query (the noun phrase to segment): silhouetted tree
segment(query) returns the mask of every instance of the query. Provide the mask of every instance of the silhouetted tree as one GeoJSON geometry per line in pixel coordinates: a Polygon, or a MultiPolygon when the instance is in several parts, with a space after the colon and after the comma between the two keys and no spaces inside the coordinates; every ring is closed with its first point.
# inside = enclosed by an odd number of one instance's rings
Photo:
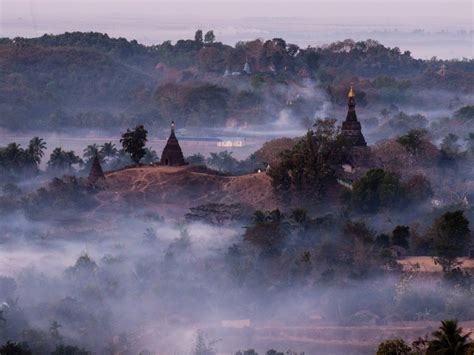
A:
{"type": "Polygon", "coordinates": [[[204,37],[204,41],[206,44],[210,44],[214,43],[215,39],[214,31],[213,30],[209,30],[205,35],[204,37]]]}
{"type": "Polygon", "coordinates": [[[32,158],[36,163],[36,164],[40,164],[41,160],[41,159],[44,155],[44,151],[46,148],[46,143],[42,138],[38,137],[35,137],[30,140],[28,148],[28,152],[32,158]]]}
{"type": "Polygon", "coordinates": [[[440,264],[445,272],[451,271],[457,264],[456,259],[461,256],[467,245],[470,236],[469,221],[466,219],[462,210],[458,210],[453,212],[447,212],[435,220],[435,221],[428,232],[428,237],[433,239],[436,256],[435,261],[440,264]]]}
{"type": "Polygon", "coordinates": [[[397,140],[398,143],[405,147],[405,149],[417,159],[418,157],[418,153],[422,151],[425,141],[424,139],[428,131],[424,129],[413,129],[404,135],[398,137],[397,140]]]}
{"type": "Polygon", "coordinates": [[[137,165],[147,152],[144,148],[147,141],[147,132],[143,125],[139,125],[133,130],[127,129],[126,133],[123,133],[120,141],[125,151],[130,154],[131,158],[137,165]]]}
{"type": "Polygon", "coordinates": [[[386,340],[381,343],[378,348],[377,351],[376,355],[407,355],[411,354],[411,347],[407,344],[406,344],[404,340],[400,339],[394,339],[392,340],[386,340]]]}
{"type": "Polygon", "coordinates": [[[194,40],[199,43],[203,43],[203,31],[200,29],[198,29],[195,33],[195,35],[194,40]]]}
{"type": "Polygon", "coordinates": [[[437,331],[432,333],[434,339],[429,342],[429,347],[427,353],[430,355],[440,354],[451,355],[469,355],[473,353],[469,350],[472,344],[470,341],[470,333],[464,334],[462,327],[459,327],[457,320],[445,320],[437,331]]]}

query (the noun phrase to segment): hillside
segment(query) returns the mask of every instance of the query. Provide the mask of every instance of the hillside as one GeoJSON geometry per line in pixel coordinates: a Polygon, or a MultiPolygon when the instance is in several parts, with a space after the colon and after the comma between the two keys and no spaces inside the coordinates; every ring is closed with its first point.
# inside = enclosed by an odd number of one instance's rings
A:
{"type": "Polygon", "coordinates": [[[413,58],[408,51],[387,47],[373,40],[359,42],[344,40],[322,47],[301,48],[280,38],[242,42],[233,47],[218,42],[206,43],[194,40],[180,40],[173,44],[168,41],[155,45],[147,46],[121,38],[111,38],[105,34],[73,32],[60,35],[46,35],[36,38],[0,38],[0,128],[16,131],[36,129],[66,130],[71,128],[100,129],[109,130],[126,128],[138,124],[159,127],[167,126],[171,120],[179,121],[182,127],[214,127],[258,125],[273,122],[281,113],[300,125],[305,117],[312,117],[316,112],[330,116],[336,115],[338,107],[344,106],[348,85],[357,86],[358,104],[373,116],[387,108],[453,111],[470,103],[473,86],[474,64],[472,60],[459,61],[423,60],[413,58]],[[247,60],[251,70],[247,73],[242,70],[247,60]],[[448,68],[440,75],[441,67],[448,68]]]}
{"type": "Polygon", "coordinates": [[[202,166],[191,165],[182,167],[145,166],[112,172],[106,174],[108,189],[97,194],[97,198],[101,203],[95,212],[109,211],[118,208],[123,208],[127,205],[134,209],[139,207],[152,210],[164,216],[184,215],[191,207],[209,203],[223,203],[227,204],[240,203],[256,209],[270,210],[279,206],[271,186],[271,179],[264,173],[259,173],[240,176],[223,176],[202,166]]]}

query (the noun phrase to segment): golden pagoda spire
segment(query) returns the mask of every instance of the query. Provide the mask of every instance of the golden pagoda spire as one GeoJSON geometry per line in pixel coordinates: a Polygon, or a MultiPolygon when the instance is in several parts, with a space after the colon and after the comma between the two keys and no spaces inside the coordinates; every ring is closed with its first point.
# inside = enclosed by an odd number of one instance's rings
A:
{"type": "Polygon", "coordinates": [[[352,86],[351,85],[348,95],[348,97],[351,98],[355,96],[355,94],[352,86]]]}

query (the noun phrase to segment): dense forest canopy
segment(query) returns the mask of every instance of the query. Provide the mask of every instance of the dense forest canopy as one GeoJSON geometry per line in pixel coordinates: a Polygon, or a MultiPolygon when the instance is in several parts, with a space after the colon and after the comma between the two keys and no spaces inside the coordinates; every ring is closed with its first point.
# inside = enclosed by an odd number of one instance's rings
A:
{"type": "Polygon", "coordinates": [[[193,40],[166,41],[158,45],[147,46],[121,38],[110,38],[107,34],[76,32],[30,38],[0,38],[0,127],[12,130],[40,129],[51,128],[59,130],[69,127],[88,128],[123,128],[137,124],[142,124],[163,127],[173,118],[179,120],[183,126],[223,127],[231,121],[242,125],[267,123],[274,120],[282,110],[288,110],[298,122],[313,115],[326,101],[338,106],[344,105],[347,87],[352,83],[357,86],[359,104],[376,113],[383,108],[419,105],[421,109],[457,109],[470,103],[464,98],[473,92],[474,64],[473,59],[444,61],[434,58],[427,60],[413,58],[409,52],[387,47],[373,40],[358,42],[349,39],[320,47],[301,48],[280,38],[239,42],[234,47],[217,42],[212,31],[199,35],[199,30],[193,40]],[[447,93],[446,103],[425,94],[426,89],[436,93],[447,93]]]}

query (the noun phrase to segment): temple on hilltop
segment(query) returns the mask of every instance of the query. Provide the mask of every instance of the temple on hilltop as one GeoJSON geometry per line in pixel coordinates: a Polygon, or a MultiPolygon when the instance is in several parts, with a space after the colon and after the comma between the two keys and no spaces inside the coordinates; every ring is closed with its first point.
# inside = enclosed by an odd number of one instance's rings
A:
{"type": "Polygon", "coordinates": [[[338,183],[352,190],[352,184],[369,170],[376,165],[371,156],[370,150],[362,133],[360,121],[358,121],[355,109],[355,96],[354,89],[351,87],[348,94],[348,110],[346,118],[342,124],[341,133],[344,139],[344,144],[347,149],[345,158],[340,165],[334,167],[338,183]]]}
{"type": "Polygon", "coordinates": [[[345,140],[348,145],[352,147],[366,147],[367,144],[361,130],[361,125],[357,118],[355,107],[356,106],[355,99],[355,94],[353,89],[351,85],[348,95],[348,110],[346,118],[342,125],[341,133],[345,140]]]}
{"type": "Polygon", "coordinates": [[[162,153],[160,162],[162,165],[173,166],[181,166],[186,164],[184,158],[183,154],[178,141],[175,134],[175,123],[176,122],[172,121],[171,128],[171,132],[166,145],[162,153]]]}
{"type": "Polygon", "coordinates": [[[88,183],[90,186],[103,187],[105,186],[105,177],[97,154],[95,154],[88,177],[88,183]]]}

